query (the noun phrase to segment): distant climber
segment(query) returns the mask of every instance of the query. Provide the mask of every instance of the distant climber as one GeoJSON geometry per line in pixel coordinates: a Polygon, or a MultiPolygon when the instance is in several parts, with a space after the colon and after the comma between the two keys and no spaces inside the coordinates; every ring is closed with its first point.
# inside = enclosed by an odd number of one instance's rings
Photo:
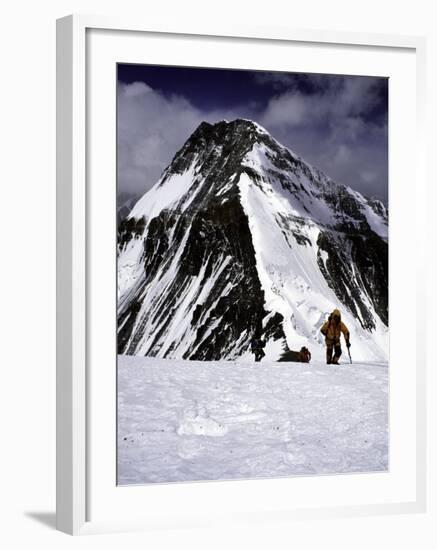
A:
{"type": "Polygon", "coordinates": [[[340,340],[341,333],[343,333],[347,348],[350,348],[350,334],[348,329],[345,324],[341,320],[341,314],[338,309],[334,309],[327,320],[320,329],[322,334],[325,336],[326,350],[326,360],[327,364],[338,364],[342,352],[340,340]]]}
{"type": "Polygon", "coordinates": [[[255,361],[258,362],[265,356],[265,353],[263,349],[265,346],[265,342],[257,335],[256,335],[252,338],[251,343],[251,351],[254,355],[255,357],[255,361]]]}

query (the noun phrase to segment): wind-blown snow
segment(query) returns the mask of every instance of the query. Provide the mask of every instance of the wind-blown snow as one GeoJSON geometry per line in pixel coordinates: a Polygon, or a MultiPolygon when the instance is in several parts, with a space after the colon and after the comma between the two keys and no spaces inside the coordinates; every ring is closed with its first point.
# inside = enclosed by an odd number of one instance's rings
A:
{"type": "Polygon", "coordinates": [[[121,255],[119,253],[117,270],[118,270],[117,280],[118,292],[118,304],[121,305],[129,292],[141,278],[141,277],[144,272],[143,264],[140,259],[144,249],[143,240],[139,238],[133,238],[125,246],[121,255]]]}
{"type": "Polygon", "coordinates": [[[377,215],[375,211],[371,208],[362,195],[358,192],[354,191],[355,196],[361,197],[361,200],[364,205],[364,213],[366,217],[368,223],[372,230],[373,231],[386,240],[388,237],[388,226],[387,222],[377,215]]]}
{"type": "Polygon", "coordinates": [[[182,174],[173,174],[168,178],[164,175],[136,204],[130,213],[128,217],[137,219],[143,217],[149,220],[158,215],[163,210],[178,203],[188,192],[192,186],[195,176],[196,163],[194,160],[188,170],[182,174]]]}
{"type": "Polygon", "coordinates": [[[343,364],[339,366],[327,366],[320,362],[305,364],[263,362],[247,364],[231,361],[209,362],[179,361],[150,358],[119,356],[118,367],[118,484],[141,484],[159,482],[227,479],[385,471],[388,466],[388,371],[386,363],[343,364]]]}

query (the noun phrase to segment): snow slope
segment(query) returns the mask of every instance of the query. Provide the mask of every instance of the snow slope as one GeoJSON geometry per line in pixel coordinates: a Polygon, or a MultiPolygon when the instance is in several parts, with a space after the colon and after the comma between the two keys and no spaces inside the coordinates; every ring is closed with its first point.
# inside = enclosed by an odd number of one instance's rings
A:
{"type": "Polygon", "coordinates": [[[385,471],[388,467],[388,371],[386,363],[363,363],[350,365],[344,361],[339,367],[327,366],[320,362],[305,364],[264,362],[259,364],[234,362],[182,361],[151,358],[119,356],[118,369],[118,483],[122,485],[178,481],[209,480],[385,471]]]}
{"type": "MultiPolygon", "coordinates": [[[[319,266],[319,258],[322,252],[317,244],[322,227],[333,223],[336,218],[332,208],[324,201],[310,193],[312,187],[306,180],[305,174],[292,172],[295,179],[294,183],[303,186],[297,197],[284,190],[279,180],[277,167],[272,177],[272,168],[265,145],[256,145],[244,158],[245,165],[257,170],[261,176],[256,186],[246,172],[241,175],[238,185],[242,204],[249,221],[257,263],[258,274],[265,297],[266,310],[280,313],[284,317],[283,327],[289,349],[299,349],[303,346],[310,346],[318,359],[323,357],[323,341],[319,331],[329,312],[338,306],[338,299],[319,266]],[[304,239],[305,245],[299,244],[304,239]]],[[[372,332],[363,331],[359,322],[346,308],[342,308],[343,319],[350,331],[355,354],[359,359],[376,360],[388,360],[388,328],[374,312],[374,326],[372,332]]],[[[359,193],[350,191],[363,205],[363,213],[372,229],[382,238],[387,239],[387,226],[371,209],[359,193]]],[[[370,311],[374,306],[362,290],[361,298],[370,311]]]]}

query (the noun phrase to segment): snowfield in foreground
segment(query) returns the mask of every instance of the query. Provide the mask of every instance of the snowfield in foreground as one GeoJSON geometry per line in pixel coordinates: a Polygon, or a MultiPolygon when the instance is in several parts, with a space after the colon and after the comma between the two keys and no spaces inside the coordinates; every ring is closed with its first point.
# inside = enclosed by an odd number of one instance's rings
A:
{"type": "Polygon", "coordinates": [[[344,357],[341,366],[327,366],[320,362],[307,364],[285,363],[240,363],[232,361],[208,362],[170,360],[139,357],[119,356],[118,367],[118,483],[122,485],[162,482],[246,478],[384,471],[388,466],[388,363],[360,363],[349,365],[344,357]]]}

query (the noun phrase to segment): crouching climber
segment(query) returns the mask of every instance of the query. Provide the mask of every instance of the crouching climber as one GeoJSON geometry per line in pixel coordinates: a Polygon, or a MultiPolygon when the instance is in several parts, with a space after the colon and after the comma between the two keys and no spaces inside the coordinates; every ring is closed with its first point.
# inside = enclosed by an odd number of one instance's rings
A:
{"type": "Polygon", "coordinates": [[[321,332],[325,336],[326,350],[326,360],[327,364],[338,364],[342,352],[340,340],[341,334],[342,332],[345,339],[346,347],[350,349],[350,334],[348,329],[345,324],[341,320],[341,315],[339,309],[335,309],[330,315],[328,319],[321,328],[321,332]]]}
{"type": "Polygon", "coordinates": [[[300,351],[299,354],[299,361],[305,363],[309,363],[311,360],[311,353],[307,347],[303,346],[300,351]]]}
{"type": "Polygon", "coordinates": [[[311,353],[307,347],[302,346],[300,351],[291,350],[287,348],[282,354],[278,361],[282,362],[292,362],[309,363],[311,360],[311,353]]]}
{"type": "Polygon", "coordinates": [[[254,355],[256,363],[257,362],[261,361],[261,360],[265,355],[265,353],[263,349],[265,346],[265,342],[257,335],[256,335],[252,338],[251,343],[251,351],[254,355]]]}

